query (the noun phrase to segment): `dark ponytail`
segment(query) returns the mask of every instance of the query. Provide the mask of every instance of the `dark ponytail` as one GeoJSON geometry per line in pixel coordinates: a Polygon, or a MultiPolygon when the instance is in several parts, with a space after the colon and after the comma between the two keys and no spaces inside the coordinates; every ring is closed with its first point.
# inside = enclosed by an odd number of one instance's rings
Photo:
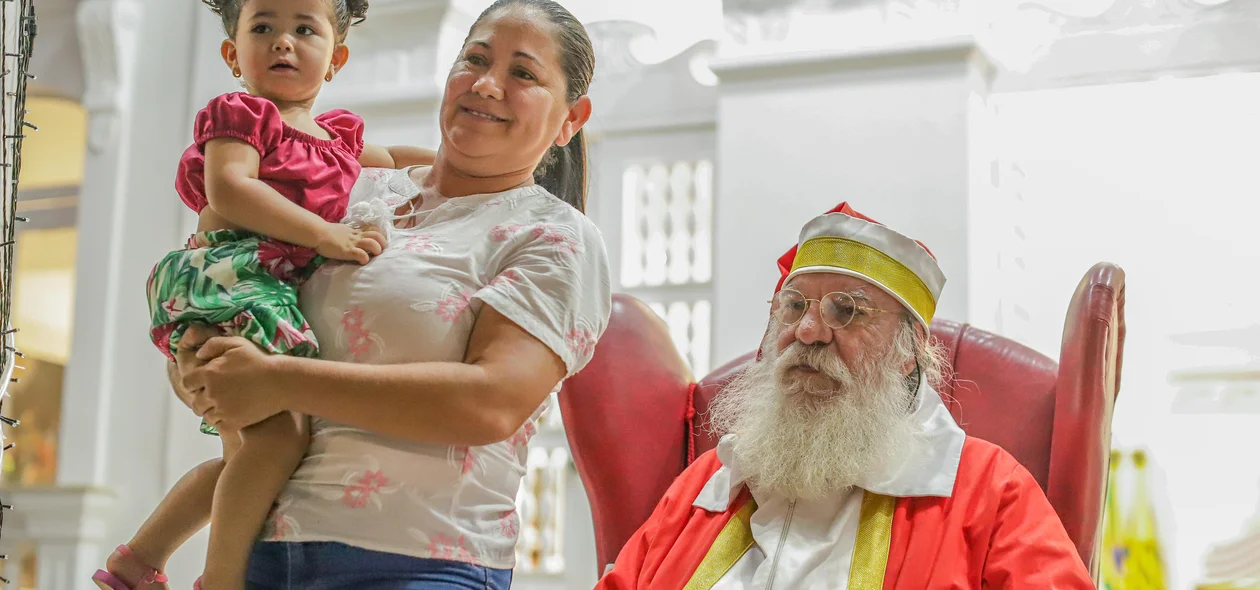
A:
{"type": "Polygon", "coordinates": [[[534,181],[549,192],[584,213],[587,191],[587,152],[584,132],[580,129],[565,146],[554,146],[548,151],[543,160],[535,170],[534,181]]]}
{"type": "MultiPolygon", "coordinates": [[[[564,7],[552,0],[497,0],[479,16],[470,29],[475,29],[480,22],[498,10],[519,5],[540,11],[556,29],[556,40],[566,80],[566,99],[571,105],[587,93],[594,73],[595,57],[593,46],[583,25],[564,7]]],[[[587,148],[584,134],[580,129],[565,146],[553,146],[544,156],[534,173],[535,182],[557,197],[584,212],[587,190],[587,148]]]]}

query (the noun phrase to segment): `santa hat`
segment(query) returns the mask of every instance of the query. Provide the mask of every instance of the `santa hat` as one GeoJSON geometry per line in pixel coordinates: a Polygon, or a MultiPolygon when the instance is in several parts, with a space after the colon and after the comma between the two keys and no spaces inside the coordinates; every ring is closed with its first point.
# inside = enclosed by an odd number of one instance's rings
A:
{"type": "Polygon", "coordinates": [[[798,244],[777,260],[781,276],[775,290],[776,294],[788,280],[800,274],[823,272],[842,274],[862,279],[880,288],[903,304],[926,329],[930,323],[946,280],[933,254],[921,243],[891,229],[853,210],[846,202],[809,222],[801,231],[798,244]]]}

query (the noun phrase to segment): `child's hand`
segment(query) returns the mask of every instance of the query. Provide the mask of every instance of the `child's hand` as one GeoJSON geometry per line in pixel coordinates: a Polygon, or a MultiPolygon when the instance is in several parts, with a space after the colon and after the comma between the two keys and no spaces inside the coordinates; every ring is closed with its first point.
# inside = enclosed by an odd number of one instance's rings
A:
{"type": "Polygon", "coordinates": [[[322,236],[316,248],[317,253],[327,258],[332,259],[358,262],[366,265],[370,258],[380,254],[383,250],[385,243],[385,237],[377,231],[356,229],[344,224],[334,223],[328,223],[322,236]]]}
{"type": "Polygon", "coordinates": [[[383,236],[384,234],[379,227],[373,224],[368,223],[358,224],[352,221],[349,225],[356,228],[363,232],[371,232],[380,234],[383,236]]]}

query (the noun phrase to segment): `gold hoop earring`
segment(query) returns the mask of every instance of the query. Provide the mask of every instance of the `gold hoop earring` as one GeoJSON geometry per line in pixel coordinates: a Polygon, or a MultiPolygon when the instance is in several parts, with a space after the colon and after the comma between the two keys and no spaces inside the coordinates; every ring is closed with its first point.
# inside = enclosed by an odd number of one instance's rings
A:
{"type": "Polygon", "coordinates": [[[235,78],[239,78],[243,75],[242,74],[239,68],[233,68],[232,73],[235,78]]]}
{"type": "Polygon", "coordinates": [[[329,71],[327,75],[326,73],[325,80],[330,83],[333,79],[333,72],[329,71]]]}

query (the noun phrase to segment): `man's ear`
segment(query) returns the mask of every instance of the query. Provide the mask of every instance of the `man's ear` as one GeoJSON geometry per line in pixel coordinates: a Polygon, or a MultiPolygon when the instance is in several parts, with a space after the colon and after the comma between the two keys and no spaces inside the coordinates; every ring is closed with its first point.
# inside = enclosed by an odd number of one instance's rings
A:
{"type": "Polygon", "coordinates": [[[925,343],[930,336],[928,332],[920,322],[911,318],[906,320],[910,322],[914,333],[914,353],[911,359],[908,359],[903,366],[903,374],[910,376],[918,367],[918,352],[921,348],[919,343],[925,343]]]}
{"type": "Polygon", "coordinates": [[[756,352],[756,356],[755,361],[760,362],[763,358],[763,352],[767,345],[777,344],[777,335],[773,332],[779,324],[772,316],[769,320],[767,324],[766,330],[756,352]]]}

